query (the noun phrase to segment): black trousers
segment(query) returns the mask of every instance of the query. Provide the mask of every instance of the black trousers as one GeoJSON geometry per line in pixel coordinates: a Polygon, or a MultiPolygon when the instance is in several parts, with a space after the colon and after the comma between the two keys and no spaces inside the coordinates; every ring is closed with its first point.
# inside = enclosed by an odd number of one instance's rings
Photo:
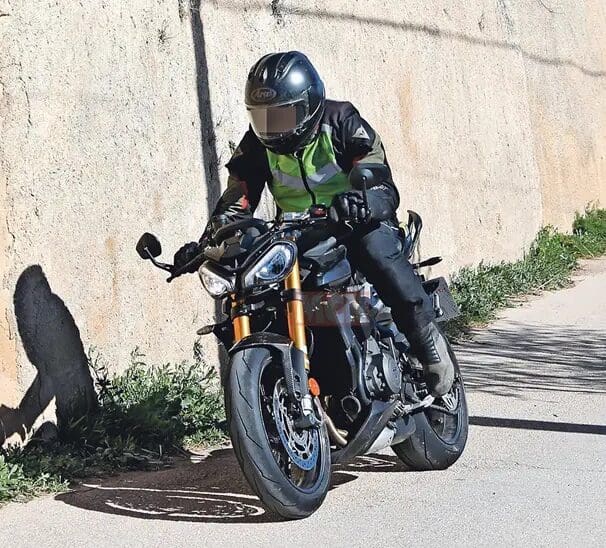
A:
{"type": "Polygon", "coordinates": [[[346,242],[350,261],[375,287],[382,301],[391,308],[392,315],[399,330],[406,335],[430,323],[433,319],[432,307],[420,281],[403,251],[403,238],[394,222],[384,222],[363,226],[358,226],[350,239],[346,242]]]}

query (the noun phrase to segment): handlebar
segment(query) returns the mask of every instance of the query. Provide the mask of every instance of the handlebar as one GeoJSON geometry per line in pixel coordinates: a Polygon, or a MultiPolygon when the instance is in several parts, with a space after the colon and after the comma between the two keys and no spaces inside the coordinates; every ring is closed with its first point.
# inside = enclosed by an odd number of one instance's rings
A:
{"type": "MultiPolygon", "coordinates": [[[[235,231],[253,227],[267,232],[267,223],[260,219],[246,219],[234,222],[221,227],[217,230],[213,236],[213,240],[221,241],[228,234],[235,231]]],[[[323,214],[320,214],[320,208],[317,206],[313,206],[306,211],[294,214],[289,218],[283,219],[284,222],[311,221],[331,220],[328,214],[328,208],[324,208],[323,214]]],[[[180,268],[175,269],[174,265],[161,264],[154,261],[155,265],[170,272],[170,276],[166,279],[167,283],[171,283],[176,278],[188,272],[193,265],[199,263],[205,253],[202,252],[180,268]]]]}
{"type": "Polygon", "coordinates": [[[199,249],[203,250],[195,256],[195,257],[179,268],[175,268],[174,264],[169,266],[172,268],[168,271],[172,274],[166,279],[167,283],[171,283],[174,279],[186,273],[188,273],[191,267],[202,263],[204,258],[204,253],[208,245],[208,238],[203,238],[205,239],[201,240],[199,249]]]}
{"type": "MultiPolygon", "coordinates": [[[[282,214],[281,221],[273,225],[276,227],[298,223],[311,224],[322,221],[334,224],[341,224],[329,215],[329,208],[321,204],[314,204],[307,210],[303,212],[287,212],[282,214]]],[[[155,266],[170,273],[170,276],[166,279],[167,283],[171,283],[175,279],[188,272],[193,265],[200,263],[204,255],[204,250],[187,263],[179,268],[177,268],[173,265],[159,262],[148,252],[149,258],[155,266]]],[[[252,227],[260,229],[265,229],[264,232],[268,230],[266,222],[260,219],[245,219],[220,227],[215,233],[213,239],[220,240],[226,235],[232,232],[252,227]]]]}

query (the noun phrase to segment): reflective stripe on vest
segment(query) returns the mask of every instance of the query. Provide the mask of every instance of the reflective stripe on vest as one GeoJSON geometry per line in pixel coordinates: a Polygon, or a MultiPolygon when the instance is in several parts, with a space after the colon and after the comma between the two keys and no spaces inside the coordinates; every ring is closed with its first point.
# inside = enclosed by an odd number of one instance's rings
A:
{"type": "MultiPolygon", "coordinates": [[[[332,128],[328,125],[322,125],[321,130],[317,138],[303,149],[302,160],[308,185],[316,196],[316,201],[329,206],[334,195],[351,189],[347,176],[337,163],[331,138],[332,128]]],[[[312,205],[312,199],[306,189],[302,178],[298,160],[293,154],[283,155],[276,154],[268,150],[267,154],[273,181],[270,189],[278,206],[283,211],[302,211],[312,205]]]]}

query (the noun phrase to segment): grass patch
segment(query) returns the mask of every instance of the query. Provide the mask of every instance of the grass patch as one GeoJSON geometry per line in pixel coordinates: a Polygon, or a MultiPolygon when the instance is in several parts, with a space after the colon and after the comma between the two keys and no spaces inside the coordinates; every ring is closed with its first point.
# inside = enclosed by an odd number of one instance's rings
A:
{"type": "Polygon", "coordinates": [[[63,490],[67,487],[67,483],[61,480],[58,476],[46,472],[42,472],[31,475],[25,472],[23,465],[20,463],[7,461],[4,455],[0,455],[0,503],[12,500],[26,500],[40,494],[51,492],[59,492],[63,490]]]}
{"type": "Polygon", "coordinates": [[[208,446],[222,441],[226,438],[222,399],[215,370],[203,362],[200,347],[195,345],[193,361],[176,364],[148,365],[143,361],[144,356],[135,351],[126,370],[113,378],[109,377],[107,364],[96,354],[90,355],[89,364],[98,392],[98,406],[95,412],[60,427],[56,439],[50,442],[35,438],[24,448],[11,448],[0,459],[0,501],[26,499],[43,492],[57,492],[66,488],[69,480],[94,475],[103,475],[124,470],[160,468],[169,465],[171,456],[193,446],[208,446]]]}
{"type": "Polygon", "coordinates": [[[452,277],[451,286],[453,295],[461,310],[461,316],[452,322],[448,327],[449,334],[456,337],[461,335],[474,325],[486,323],[494,318],[497,311],[512,304],[516,298],[539,291],[557,289],[569,285],[572,273],[578,265],[578,259],[595,257],[606,253],[606,210],[590,206],[581,214],[577,214],[573,226],[573,234],[561,234],[550,226],[541,230],[522,260],[510,263],[488,264],[482,263],[476,267],[464,268],[452,277]]]}

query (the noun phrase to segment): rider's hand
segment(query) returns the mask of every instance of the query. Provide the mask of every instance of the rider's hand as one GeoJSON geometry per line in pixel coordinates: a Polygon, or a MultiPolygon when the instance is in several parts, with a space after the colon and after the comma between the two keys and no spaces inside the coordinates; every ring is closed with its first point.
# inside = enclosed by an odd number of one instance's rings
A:
{"type": "MultiPolygon", "coordinates": [[[[189,242],[184,245],[175,253],[173,262],[175,271],[180,269],[195,258],[202,252],[203,248],[199,242],[189,242]]],[[[197,261],[188,268],[185,272],[192,273],[196,272],[203,259],[201,256],[200,261],[197,261]]]]}
{"type": "Polygon", "coordinates": [[[363,196],[360,191],[349,191],[337,195],[333,198],[329,213],[329,217],[336,221],[350,221],[358,223],[366,222],[369,214],[368,210],[365,206],[363,196]]]}

